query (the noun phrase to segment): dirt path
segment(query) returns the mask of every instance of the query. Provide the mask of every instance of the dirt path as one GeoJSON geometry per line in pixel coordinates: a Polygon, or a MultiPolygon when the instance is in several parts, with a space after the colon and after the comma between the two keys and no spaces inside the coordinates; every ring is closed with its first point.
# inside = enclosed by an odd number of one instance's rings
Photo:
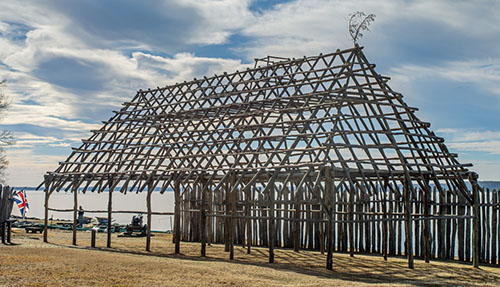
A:
{"type": "Polygon", "coordinates": [[[19,230],[14,234],[13,241],[19,245],[11,246],[0,246],[0,286],[255,286],[428,286],[500,286],[500,268],[484,267],[478,270],[469,265],[449,262],[433,262],[426,264],[420,260],[415,260],[415,270],[406,269],[406,261],[402,258],[389,258],[388,262],[377,256],[356,255],[353,259],[346,254],[334,254],[334,271],[324,269],[325,257],[318,252],[302,252],[296,253],[290,250],[277,250],[274,264],[267,263],[267,250],[263,248],[254,248],[251,255],[246,255],[246,249],[235,247],[235,261],[228,261],[228,255],[220,244],[207,247],[207,258],[199,258],[200,244],[188,243],[181,243],[181,255],[174,255],[170,236],[162,234],[154,236],[152,242],[152,252],[144,252],[145,238],[119,238],[113,235],[113,247],[110,251],[102,247],[106,242],[104,234],[99,234],[97,239],[100,249],[90,249],[90,232],[78,232],[78,247],[70,247],[71,232],[63,231],[50,231],[49,244],[42,243],[41,235],[28,235],[19,230]]]}

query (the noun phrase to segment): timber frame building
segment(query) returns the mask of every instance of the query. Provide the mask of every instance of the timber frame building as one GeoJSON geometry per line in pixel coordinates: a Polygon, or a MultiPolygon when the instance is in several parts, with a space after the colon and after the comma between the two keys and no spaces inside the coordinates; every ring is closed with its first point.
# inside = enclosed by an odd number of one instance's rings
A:
{"type": "MultiPolygon", "coordinates": [[[[141,90],[128,102],[77,148],[55,171],[47,173],[41,186],[46,186],[45,227],[48,223],[49,197],[55,191],[70,191],[74,193],[75,234],[72,241],[76,245],[77,190],[97,192],[109,191],[108,218],[112,213],[112,192],[147,192],[148,230],[146,249],[150,249],[151,195],[154,191],[175,193],[174,228],[175,253],[179,253],[181,240],[201,242],[201,253],[204,257],[206,243],[225,243],[232,259],[234,244],[242,244],[250,253],[252,245],[269,247],[269,261],[274,262],[274,248],[289,247],[296,250],[308,248],[326,251],[326,267],[332,269],[332,251],[337,250],[353,253],[362,249],[388,256],[397,246],[390,231],[394,223],[400,223],[406,231],[399,233],[399,242],[406,241],[403,249],[412,269],[414,252],[418,245],[424,260],[429,261],[433,237],[430,223],[445,215],[435,213],[433,196],[438,192],[455,196],[468,207],[474,206],[474,215],[455,212],[446,216],[473,219],[472,246],[473,263],[477,266],[477,203],[477,175],[458,162],[457,155],[449,152],[442,139],[430,131],[430,124],[422,121],[415,115],[416,109],[405,104],[401,95],[387,85],[389,78],[379,75],[363,54],[362,47],[356,47],[318,56],[290,59],[269,56],[256,60],[254,68],[203,78],[155,89],[141,90]],[[364,240],[370,230],[379,232],[368,240],[364,240]],[[356,230],[360,226],[368,226],[363,235],[356,230]],[[423,235],[415,236],[416,225],[423,235]]],[[[108,232],[108,248],[112,242],[108,232]]],[[[47,242],[47,228],[43,238],[47,242]]]]}

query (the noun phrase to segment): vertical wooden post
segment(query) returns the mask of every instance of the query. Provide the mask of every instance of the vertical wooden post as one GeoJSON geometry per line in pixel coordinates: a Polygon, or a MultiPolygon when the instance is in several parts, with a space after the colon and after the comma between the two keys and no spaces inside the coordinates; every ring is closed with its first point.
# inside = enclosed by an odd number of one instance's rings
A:
{"type": "Polygon", "coordinates": [[[269,233],[268,231],[269,237],[269,263],[273,263],[274,261],[274,245],[276,240],[275,237],[275,218],[274,220],[275,214],[275,210],[274,187],[272,187],[268,189],[269,195],[270,208],[269,215],[269,233]]]}
{"type": "Polygon", "coordinates": [[[91,232],[91,247],[94,248],[95,248],[96,244],[96,229],[92,229],[91,232]]]}
{"type": "Polygon", "coordinates": [[[72,245],[77,245],[77,223],[78,217],[77,219],[78,205],[78,197],[77,182],[78,182],[76,178],[74,178],[73,181],[72,186],[72,190],[74,197],[73,219],[72,241],[72,245]]]}
{"type": "Polygon", "coordinates": [[[204,257],[206,256],[206,245],[207,237],[206,230],[207,216],[206,207],[207,197],[206,199],[207,189],[204,187],[208,184],[203,180],[202,179],[201,190],[201,212],[200,210],[201,216],[200,222],[201,248],[201,256],[204,257]]]}
{"type": "Polygon", "coordinates": [[[411,202],[411,192],[410,187],[411,181],[405,177],[403,189],[404,193],[404,203],[405,225],[405,254],[408,259],[408,267],[412,270],[414,267],[413,256],[412,243],[412,239],[411,216],[412,207],[411,202]]]}
{"type": "Polygon", "coordinates": [[[108,206],[107,215],[108,219],[107,234],[107,248],[111,248],[111,237],[112,217],[112,197],[113,191],[112,186],[113,184],[111,179],[110,179],[108,184],[109,188],[108,193],[108,206]]]}
{"type": "Polygon", "coordinates": [[[152,176],[149,180],[148,185],[147,196],[146,200],[147,206],[147,231],[146,236],[147,234],[146,241],[146,251],[151,251],[151,216],[152,218],[151,209],[151,197],[153,190],[153,180],[152,176]]]}
{"type": "Polygon", "coordinates": [[[300,232],[301,234],[300,227],[300,210],[301,208],[299,199],[301,191],[301,187],[297,186],[297,190],[295,192],[295,212],[294,217],[295,221],[294,228],[294,239],[293,244],[295,253],[296,252],[298,252],[300,247],[300,232]]]}
{"type": "MultiPolygon", "coordinates": [[[[213,207],[213,198],[212,183],[210,183],[210,185],[208,189],[208,206],[207,210],[208,214],[213,214],[212,205],[213,207]]],[[[211,245],[212,240],[213,224],[213,218],[215,217],[208,217],[208,226],[207,239],[207,243],[210,247],[211,245]]]]}
{"type": "Polygon", "coordinates": [[[424,196],[424,231],[423,229],[424,237],[424,258],[426,263],[430,262],[431,253],[430,242],[430,195],[431,189],[429,184],[429,180],[428,176],[424,176],[424,187],[425,185],[424,193],[423,198],[424,196]]]}
{"type": "Polygon", "coordinates": [[[50,189],[50,184],[49,177],[46,176],[45,179],[45,201],[44,208],[45,206],[44,218],[43,242],[48,242],[48,214],[49,202],[50,192],[49,187],[50,189]]]}
{"type": "Polygon", "coordinates": [[[12,225],[11,227],[12,222],[10,220],[6,222],[6,242],[9,244],[11,244],[11,239],[12,225]]]}
{"type": "Polygon", "coordinates": [[[247,187],[245,191],[246,195],[246,206],[247,226],[247,254],[251,253],[252,234],[252,230],[251,213],[251,205],[250,201],[252,200],[251,195],[251,191],[249,187],[247,187]]]}
{"type": "Polygon", "coordinates": [[[229,234],[230,260],[234,259],[234,245],[235,225],[235,221],[234,217],[236,213],[236,204],[237,190],[233,187],[235,187],[235,178],[236,174],[234,173],[233,172],[231,179],[231,183],[229,188],[228,189],[229,194],[230,198],[231,210],[231,215],[229,225],[229,234]],[[230,192],[234,189],[232,193],[230,192]]]}
{"type": "Polygon", "coordinates": [[[231,198],[230,193],[231,189],[230,180],[228,178],[224,184],[225,188],[225,195],[224,193],[225,199],[225,216],[223,221],[224,223],[224,241],[225,247],[224,251],[226,252],[230,252],[230,237],[231,237],[229,233],[231,229],[230,224],[231,226],[230,210],[230,206],[231,198]]]}
{"type": "Polygon", "coordinates": [[[388,247],[388,233],[387,202],[388,182],[388,178],[385,178],[383,187],[382,191],[383,195],[382,210],[383,215],[382,216],[382,251],[384,260],[387,261],[388,247]]]}
{"type": "Polygon", "coordinates": [[[472,253],[473,267],[479,268],[479,247],[480,249],[479,240],[479,231],[480,233],[479,226],[480,222],[479,217],[479,194],[478,190],[477,181],[478,176],[476,173],[472,173],[470,179],[472,187],[473,199],[473,222],[472,245],[472,253]]]}
{"type": "Polygon", "coordinates": [[[175,213],[174,218],[174,229],[175,249],[175,254],[179,254],[180,252],[180,182],[176,182],[174,188],[175,203],[174,212],[175,213]]]}
{"type": "Polygon", "coordinates": [[[354,207],[354,203],[355,185],[351,183],[350,187],[349,198],[349,243],[350,257],[354,257],[354,207]]]}
{"type": "Polygon", "coordinates": [[[325,166],[325,195],[327,204],[328,204],[326,212],[328,213],[327,234],[327,260],[326,267],[329,271],[333,269],[333,238],[334,220],[333,215],[334,217],[334,210],[333,203],[335,199],[332,190],[332,184],[331,171],[329,166],[325,166]]]}

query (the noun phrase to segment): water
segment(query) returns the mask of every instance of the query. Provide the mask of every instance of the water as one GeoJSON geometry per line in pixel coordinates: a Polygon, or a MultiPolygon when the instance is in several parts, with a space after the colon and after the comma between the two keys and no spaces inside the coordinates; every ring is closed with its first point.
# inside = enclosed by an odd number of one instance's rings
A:
{"type": "MultiPolygon", "coordinates": [[[[147,193],[128,193],[125,195],[119,192],[113,192],[113,210],[126,211],[142,211],[146,220],[146,197],[147,193]]],[[[79,191],[78,198],[78,204],[85,210],[107,210],[108,202],[108,192],[96,193],[88,192],[84,194],[79,191]]],[[[45,193],[41,191],[27,190],[26,193],[30,209],[26,216],[29,217],[44,218],[44,207],[45,193]]],[[[153,212],[174,212],[174,193],[168,191],[163,194],[154,191],[151,198],[152,208],[153,212]]],[[[49,200],[49,207],[60,209],[73,209],[73,194],[69,192],[53,192],[49,200]]],[[[151,230],[160,231],[172,230],[173,216],[165,215],[152,215],[151,230]]],[[[112,214],[113,223],[125,224],[129,224],[134,214],[112,214]]],[[[73,212],[63,212],[49,211],[49,218],[58,219],[73,220],[73,212]]],[[[85,212],[84,216],[89,217],[107,217],[107,213],[93,213],[85,212]]],[[[11,215],[20,215],[19,208],[14,207],[11,215]]]]}

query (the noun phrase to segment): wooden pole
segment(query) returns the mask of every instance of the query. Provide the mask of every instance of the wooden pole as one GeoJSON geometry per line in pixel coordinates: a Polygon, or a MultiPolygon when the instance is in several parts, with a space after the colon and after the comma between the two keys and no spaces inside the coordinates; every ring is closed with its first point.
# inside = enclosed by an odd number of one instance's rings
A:
{"type": "Polygon", "coordinates": [[[274,245],[276,240],[275,237],[275,218],[274,220],[275,214],[275,209],[274,188],[270,188],[268,189],[270,205],[269,224],[269,233],[268,231],[269,237],[269,263],[273,263],[274,261],[274,245]]]}
{"type": "MultiPolygon", "coordinates": [[[[297,188],[299,190],[295,190],[295,207],[294,220],[295,218],[293,237],[294,235],[293,243],[294,251],[297,252],[299,251],[300,245],[299,241],[300,237],[300,213],[301,205],[300,207],[299,197],[301,189],[300,189],[298,185],[297,188]]],[[[294,192],[293,189],[292,192],[294,192]]]]}
{"type": "Polygon", "coordinates": [[[180,252],[180,184],[178,181],[175,185],[174,190],[175,202],[174,213],[175,211],[174,220],[174,228],[175,248],[175,254],[179,254],[180,252]]]}
{"type": "Polygon", "coordinates": [[[385,178],[383,187],[382,191],[383,195],[382,210],[383,214],[382,219],[383,217],[382,226],[382,251],[384,260],[387,261],[388,247],[388,232],[387,211],[387,202],[388,182],[388,178],[385,178]]]}
{"type": "Polygon", "coordinates": [[[430,214],[430,194],[431,190],[428,177],[425,177],[424,180],[425,189],[424,190],[424,219],[425,217],[424,224],[424,259],[426,263],[430,262],[431,253],[430,242],[430,218],[429,220],[430,214]]]}
{"type": "Polygon", "coordinates": [[[354,257],[354,221],[354,203],[355,185],[351,184],[350,188],[349,197],[349,243],[350,257],[354,257]]]}
{"type": "Polygon", "coordinates": [[[480,230],[479,229],[480,222],[479,217],[479,194],[478,190],[477,181],[478,176],[476,173],[472,173],[470,179],[472,187],[473,199],[474,200],[473,205],[473,220],[472,249],[472,253],[473,267],[479,268],[479,247],[480,249],[479,234],[480,230]]]}
{"type": "Polygon", "coordinates": [[[234,245],[235,225],[236,221],[234,217],[236,212],[236,203],[237,191],[234,187],[236,181],[235,176],[237,176],[233,173],[231,177],[231,183],[228,189],[231,208],[231,216],[229,222],[229,236],[230,259],[233,260],[234,258],[234,245]],[[234,189],[232,193],[230,192],[234,189]]]}
{"type": "Polygon", "coordinates": [[[247,202],[245,212],[246,210],[246,216],[248,216],[247,223],[247,254],[249,254],[251,253],[252,233],[252,219],[250,218],[251,214],[251,206],[250,202],[251,198],[251,191],[249,187],[247,187],[245,191],[246,193],[246,200],[247,202]]]}
{"type": "Polygon", "coordinates": [[[333,269],[333,240],[334,218],[333,219],[334,211],[333,204],[334,200],[334,194],[332,191],[332,186],[331,171],[328,165],[325,169],[325,196],[327,199],[326,201],[328,205],[326,210],[328,214],[327,233],[327,258],[326,267],[329,271],[333,269]]]}
{"type": "Polygon", "coordinates": [[[73,219],[72,241],[72,245],[77,245],[77,223],[78,217],[77,219],[78,205],[78,195],[77,184],[77,180],[76,177],[73,181],[72,189],[74,197],[73,219]]]}
{"type": "Polygon", "coordinates": [[[153,181],[150,179],[148,186],[146,202],[147,204],[147,231],[146,236],[147,234],[146,241],[146,251],[151,251],[151,216],[152,218],[151,209],[151,197],[153,190],[153,181]]]}
{"type": "Polygon", "coordinates": [[[204,188],[206,184],[204,181],[201,187],[201,189],[202,194],[201,195],[201,217],[200,221],[201,249],[201,256],[204,257],[206,256],[206,245],[207,239],[206,228],[207,214],[206,209],[207,197],[206,199],[207,190],[204,188]]]}
{"type": "Polygon", "coordinates": [[[47,176],[45,179],[45,202],[44,207],[45,205],[44,220],[43,240],[43,241],[47,243],[48,241],[48,213],[49,205],[50,189],[49,191],[50,185],[49,179],[47,176]]]}
{"type": "Polygon", "coordinates": [[[113,188],[112,190],[113,183],[112,185],[112,180],[109,181],[108,200],[108,211],[107,215],[108,219],[107,226],[107,248],[111,248],[111,238],[112,218],[112,202],[113,188]]]}
{"type": "Polygon", "coordinates": [[[408,266],[410,269],[414,269],[413,253],[412,246],[412,239],[411,216],[411,194],[410,187],[411,181],[405,178],[404,185],[404,198],[405,230],[405,253],[407,257],[408,261],[408,266]]]}
{"type": "MultiPolygon", "coordinates": [[[[211,217],[206,219],[208,219],[208,226],[207,239],[207,243],[210,247],[211,245],[212,240],[213,224],[213,218],[211,217]]],[[[208,206],[207,210],[209,214],[212,214],[213,202],[213,193],[212,189],[213,185],[211,184],[208,190],[208,206]]]]}

